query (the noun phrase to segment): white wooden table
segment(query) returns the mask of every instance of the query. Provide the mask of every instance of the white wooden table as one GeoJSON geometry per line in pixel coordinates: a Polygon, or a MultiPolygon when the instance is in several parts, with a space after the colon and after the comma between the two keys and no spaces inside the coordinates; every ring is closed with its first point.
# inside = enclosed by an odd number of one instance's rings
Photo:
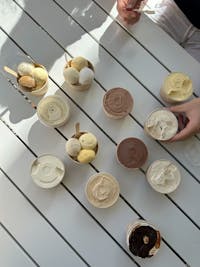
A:
{"type": "Polygon", "coordinates": [[[37,104],[38,99],[19,91],[15,80],[1,71],[0,76],[0,250],[0,267],[48,266],[110,266],[120,267],[136,266],[161,267],[199,266],[200,236],[200,166],[190,160],[196,156],[198,162],[200,147],[200,138],[196,136],[187,141],[174,144],[165,144],[157,142],[146,136],[143,130],[143,124],[150,111],[164,105],[159,96],[159,90],[164,78],[170,71],[182,71],[191,76],[196,91],[200,88],[200,65],[144,15],[139,23],[125,29],[116,18],[117,14],[115,0],[33,0],[0,0],[0,68],[6,65],[15,68],[17,64],[28,56],[47,67],[50,78],[48,95],[56,93],[60,95],[70,103],[71,111],[70,121],[64,126],[57,129],[50,129],[41,124],[31,103],[37,104]],[[125,239],[127,225],[140,217],[154,224],[160,231],[163,237],[161,249],[157,255],[150,259],[141,259],[131,254],[127,249],[125,239]],[[90,176],[99,171],[107,171],[118,179],[121,191],[120,198],[113,207],[106,209],[97,209],[90,205],[86,199],[84,192],[85,183],[90,176]],[[74,125],[78,120],[82,129],[90,131],[98,137],[100,149],[97,158],[91,165],[77,166],[65,156],[65,141],[74,131],[74,125]],[[62,159],[66,167],[67,172],[62,183],[53,190],[42,190],[34,184],[30,176],[30,164],[38,156],[45,153],[51,153],[62,159]],[[152,190],[145,179],[145,171],[151,162],[161,158],[169,159],[177,164],[182,174],[182,182],[177,191],[168,195],[162,195],[152,190]],[[95,80],[89,91],[82,93],[74,93],[65,87],[62,71],[65,61],[65,52],[68,58],[80,55],[90,60],[95,65],[95,80]],[[117,143],[128,136],[138,137],[144,141],[149,151],[148,161],[142,169],[135,171],[128,171],[119,166],[115,157],[117,143]],[[127,118],[117,121],[107,118],[103,112],[101,103],[105,91],[118,85],[129,90],[134,97],[134,110],[127,118]],[[190,150],[191,145],[195,146],[196,152],[190,150]]]}

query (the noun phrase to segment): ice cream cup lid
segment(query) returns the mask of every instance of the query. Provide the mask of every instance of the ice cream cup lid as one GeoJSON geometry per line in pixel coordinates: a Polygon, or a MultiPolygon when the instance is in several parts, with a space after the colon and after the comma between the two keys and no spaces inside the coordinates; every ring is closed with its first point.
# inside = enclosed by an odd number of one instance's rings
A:
{"type": "Polygon", "coordinates": [[[32,178],[36,185],[43,188],[52,188],[58,185],[62,180],[65,174],[65,167],[63,163],[60,159],[55,156],[49,154],[45,154],[40,156],[32,162],[31,169],[31,174],[32,178]]]}

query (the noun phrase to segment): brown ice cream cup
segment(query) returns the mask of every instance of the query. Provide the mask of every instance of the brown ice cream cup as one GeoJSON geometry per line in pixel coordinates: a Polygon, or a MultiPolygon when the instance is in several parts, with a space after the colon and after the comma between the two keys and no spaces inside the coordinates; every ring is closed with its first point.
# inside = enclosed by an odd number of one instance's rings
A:
{"type": "Polygon", "coordinates": [[[111,118],[114,119],[120,119],[125,117],[132,111],[133,107],[133,98],[129,92],[128,90],[118,87],[114,88],[113,88],[107,91],[103,98],[103,109],[106,115],[111,118]]]}
{"type": "Polygon", "coordinates": [[[127,168],[130,169],[137,169],[143,166],[143,165],[146,161],[148,156],[148,151],[146,145],[140,139],[132,137],[130,137],[123,140],[118,144],[117,149],[117,157],[118,161],[122,166],[127,168]]]}

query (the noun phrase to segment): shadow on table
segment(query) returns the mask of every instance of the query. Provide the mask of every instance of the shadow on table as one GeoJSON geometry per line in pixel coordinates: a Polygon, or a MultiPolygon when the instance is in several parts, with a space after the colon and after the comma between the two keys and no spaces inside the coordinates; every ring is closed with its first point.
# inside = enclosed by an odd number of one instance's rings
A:
{"type": "MultiPolygon", "coordinates": [[[[47,34],[31,21],[29,25],[29,19],[31,20],[25,12],[23,12],[20,18],[9,34],[12,39],[15,40],[19,47],[14,44],[11,39],[7,38],[0,50],[0,66],[1,70],[5,64],[16,70],[18,64],[23,61],[29,60],[20,48],[21,47],[37,61],[45,66],[49,71],[56,60],[62,56],[65,51],[60,48],[47,34]],[[37,51],[37,57],[32,55],[31,51],[37,51]]],[[[29,13],[36,8],[38,9],[39,17],[45,15],[54,32],[55,37],[58,42],[62,43],[62,46],[66,48],[81,38],[81,36],[86,33],[82,31],[75,31],[76,23],[66,14],[63,16],[59,16],[55,19],[51,19],[53,14],[45,14],[45,10],[42,6],[41,1],[37,0],[33,1],[28,0],[24,2],[24,9],[29,13]],[[75,32],[80,33],[80,35],[73,34],[75,32]]],[[[89,25],[88,32],[98,27],[107,19],[107,14],[97,19],[95,15],[95,4],[92,0],[86,7],[84,1],[79,1],[78,8],[75,2],[71,4],[71,13],[73,16],[76,11],[75,17],[81,16],[85,23],[89,25]]],[[[19,110],[22,107],[16,107],[14,100],[10,94],[7,96],[2,92],[0,93],[4,95],[0,99],[0,104],[8,108],[13,123],[16,123],[21,120],[32,116],[35,112],[35,110],[26,111],[26,114],[19,110]]],[[[108,10],[111,10],[116,1],[112,0],[106,3],[108,10]]],[[[27,95],[36,105],[40,99],[27,95]]],[[[16,78],[7,76],[16,84],[16,78]]],[[[65,1],[61,4],[65,7],[65,1]]],[[[53,9],[50,9],[53,13],[53,9]]],[[[13,7],[9,7],[9,9],[13,7]]],[[[61,9],[59,8],[61,13],[61,9]]]]}

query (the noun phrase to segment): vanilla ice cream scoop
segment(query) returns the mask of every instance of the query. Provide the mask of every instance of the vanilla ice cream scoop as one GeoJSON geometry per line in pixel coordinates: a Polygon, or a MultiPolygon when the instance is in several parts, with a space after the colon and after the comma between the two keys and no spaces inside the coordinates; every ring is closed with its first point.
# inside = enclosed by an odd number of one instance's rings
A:
{"type": "Polygon", "coordinates": [[[82,84],[91,84],[94,78],[94,74],[93,70],[89,69],[91,68],[85,67],[81,69],[79,75],[79,83],[82,84]]]}
{"type": "Polygon", "coordinates": [[[77,157],[77,156],[79,153],[81,149],[81,145],[79,140],[75,138],[70,138],[66,143],[66,150],[67,154],[73,157],[77,157]]]}
{"type": "Polygon", "coordinates": [[[69,83],[73,85],[76,84],[78,84],[79,80],[79,73],[77,69],[73,67],[68,67],[64,69],[63,73],[65,80],[69,83]]]}
{"type": "Polygon", "coordinates": [[[36,82],[36,85],[38,88],[43,86],[46,82],[48,78],[48,74],[46,70],[40,67],[37,67],[33,69],[32,75],[36,82]]]}
{"type": "Polygon", "coordinates": [[[79,71],[85,67],[88,67],[88,62],[85,58],[78,56],[80,57],[76,57],[72,59],[71,63],[71,67],[72,67],[78,70],[79,71]]]}
{"type": "Polygon", "coordinates": [[[95,149],[95,148],[97,145],[97,140],[95,136],[91,133],[84,133],[86,134],[82,134],[79,139],[81,146],[84,149],[95,149]]]}
{"type": "Polygon", "coordinates": [[[193,92],[193,88],[192,81],[188,76],[183,73],[179,72],[173,72],[167,76],[160,91],[160,94],[164,101],[171,103],[179,102],[187,100],[192,94],[193,92]]]}
{"type": "Polygon", "coordinates": [[[155,190],[161,193],[167,194],[173,192],[179,186],[181,179],[181,175],[179,169],[171,162],[167,160],[158,160],[154,162],[153,162],[148,169],[147,172],[146,176],[149,183],[152,187],[155,190]]]}
{"type": "Polygon", "coordinates": [[[172,138],[177,132],[178,128],[178,122],[175,116],[172,112],[162,109],[164,110],[157,110],[151,113],[147,119],[144,126],[145,130],[149,135],[155,139],[160,140],[168,140],[172,138]]]}
{"type": "Polygon", "coordinates": [[[27,76],[32,76],[32,73],[35,67],[34,64],[25,62],[22,62],[18,65],[17,70],[18,74],[21,76],[25,76],[29,75],[27,76]]]}

